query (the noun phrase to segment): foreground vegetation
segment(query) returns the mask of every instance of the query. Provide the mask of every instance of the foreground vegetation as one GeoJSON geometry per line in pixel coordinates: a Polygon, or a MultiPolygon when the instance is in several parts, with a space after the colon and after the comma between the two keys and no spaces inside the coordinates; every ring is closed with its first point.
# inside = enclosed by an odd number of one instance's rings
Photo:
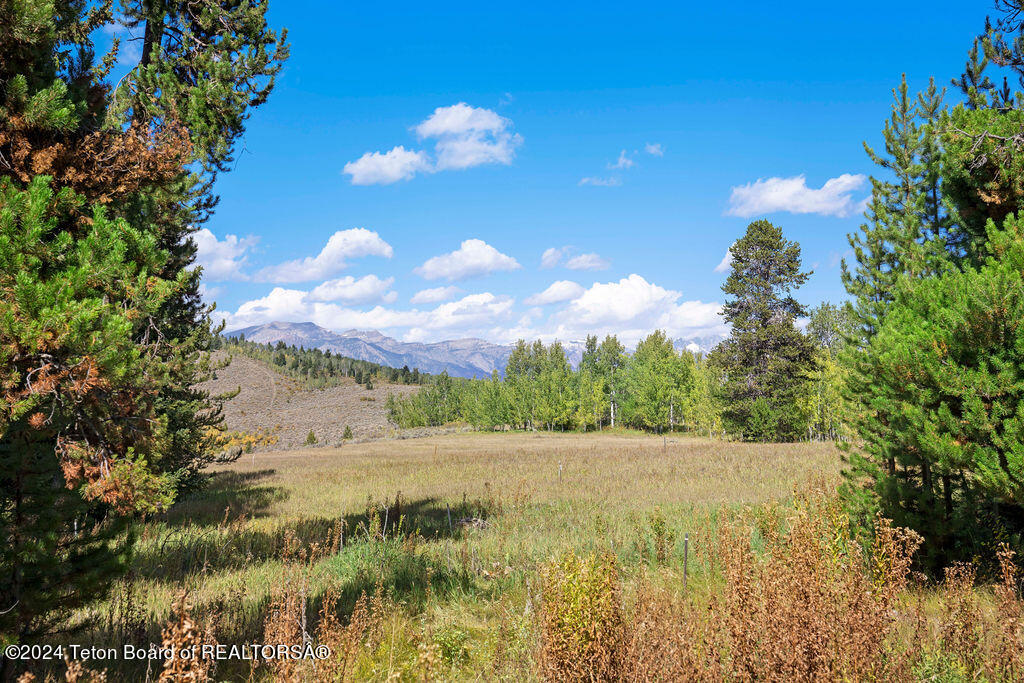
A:
{"type": "MultiPolygon", "coordinates": [[[[110,599],[76,615],[96,617],[95,624],[75,639],[98,644],[160,642],[161,635],[185,641],[301,643],[307,635],[334,648],[330,660],[297,664],[224,662],[200,672],[217,680],[553,680],[865,680],[1013,680],[1021,674],[1022,611],[1011,564],[991,564],[996,589],[975,589],[971,567],[956,567],[938,585],[911,573],[911,557],[919,538],[883,524],[875,539],[862,546],[835,501],[836,451],[830,444],[746,444],[622,434],[471,434],[262,455],[218,468],[211,486],[137,528],[134,571],[116,587],[110,599]],[[192,627],[181,629],[180,609],[187,609],[192,627]]],[[[95,663],[114,680],[142,680],[148,664],[95,663]]]]}

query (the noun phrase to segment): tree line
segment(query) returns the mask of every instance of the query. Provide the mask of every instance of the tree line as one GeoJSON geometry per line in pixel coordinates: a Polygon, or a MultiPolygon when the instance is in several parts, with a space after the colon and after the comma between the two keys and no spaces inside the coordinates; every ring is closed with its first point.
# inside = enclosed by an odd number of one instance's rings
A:
{"type": "MultiPolygon", "coordinates": [[[[745,416],[734,416],[727,405],[730,376],[738,383],[737,374],[729,368],[727,355],[717,349],[709,354],[678,350],[663,331],[656,331],[641,341],[630,354],[616,336],[608,336],[602,341],[588,335],[579,364],[572,368],[562,344],[518,341],[509,357],[503,376],[495,371],[489,379],[456,379],[442,372],[417,393],[401,397],[389,396],[387,406],[390,420],[400,427],[434,426],[462,421],[482,430],[499,428],[557,431],[574,430],[584,432],[614,426],[655,432],[682,431],[712,436],[730,433],[764,441],[780,435],[763,423],[744,432],[745,416]]],[[[838,331],[843,319],[840,309],[825,303],[813,311],[805,343],[810,352],[806,369],[797,368],[797,388],[790,397],[792,412],[799,424],[792,438],[835,439],[842,435],[840,379],[836,358],[838,331]]]]}
{"type": "Polygon", "coordinates": [[[372,388],[375,381],[382,381],[397,384],[418,385],[431,381],[431,375],[407,366],[396,368],[339,355],[316,348],[306,349],[301,346],[287,345],[282,341],[264,344],[248,341],[242,334],[238,337],[218,336],[213,347],[231,354],[239,354],[260,361],[301,382],[309,389],[320,389],[341,384],[347,377],[357,383],[372,388]]]}

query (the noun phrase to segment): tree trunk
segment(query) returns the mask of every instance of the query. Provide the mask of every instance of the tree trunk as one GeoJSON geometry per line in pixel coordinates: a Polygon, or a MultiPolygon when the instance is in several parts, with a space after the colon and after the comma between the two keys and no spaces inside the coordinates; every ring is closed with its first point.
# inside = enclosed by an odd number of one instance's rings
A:
{"type": "MultiPolygon", "coordinates": [[[[142,54],[140,61],[140,67],[145,67],[151,64],[154,50],[161,45],[164,23],[164,15],[162,10],[158,17],[150,17],[146,21],[142,54]]],[[[132,126],[145,122],[146,116],[142,102],[136,102],[132,116],[132,126]]]]}

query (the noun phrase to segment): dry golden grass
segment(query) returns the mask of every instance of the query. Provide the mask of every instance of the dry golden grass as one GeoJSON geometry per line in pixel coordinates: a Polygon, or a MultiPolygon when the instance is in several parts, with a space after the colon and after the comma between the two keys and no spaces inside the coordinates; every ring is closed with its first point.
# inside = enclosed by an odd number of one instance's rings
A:
{"type": "Polygon", "coordinates": [[[840,461],[833,445],[822,443],[768,444],[731,443],[683,436],[660,437],[638,434],[534,434],[466,433],[418,439],[381,441],[326,448],[259,454],[222,468],[244,474],[272,469],[273,474],[261,480],[267,485],[283,487],[287,495],[270,509],[273,515],[336,515],[341,510],[361,509],[368,495],[385,498],[399,491],[410,500],[428,498],[446,500],[484,494],[484,483],[507,496],[518,489],[529,493],[532,505],[574,501],[607,505],[617,508],[645,509],[654,505],[720,505],[753,504],[789,496],[793,486],[813,473],[838,474],[840,461]]]}
{"type": "MultiPolygon", "coordinates": [[[[326,663],[218,663],[219,680],[361,681],[366,680],[1011,680],[1023,671],[1024,614],[1012,566],[1004,562],[1005,580],[993,590],[972,588],[969,568],[958,569],[937,589],[908,584],[913,537],[884,525],[875,549],[861,549],[851,538],[834,495],[839,456],[829,444],[755,445],[624,433],[588,435],[476,433],[261,454],[216,469],[210,487],[139,528],[133,572],[109,601],[91,608],[98,620],[83,637],[98,645],[129,639],[140,644],[181,637],[182,591],[187,591],[191,624],[217,643],[328,643],[335,654],[326,663]],[[688,539],[688,575],[683,577],[683,539],[688,539]]],[[[134,680],[146,672],[119,664],[109,669],[110,680],[134,680]]]]}

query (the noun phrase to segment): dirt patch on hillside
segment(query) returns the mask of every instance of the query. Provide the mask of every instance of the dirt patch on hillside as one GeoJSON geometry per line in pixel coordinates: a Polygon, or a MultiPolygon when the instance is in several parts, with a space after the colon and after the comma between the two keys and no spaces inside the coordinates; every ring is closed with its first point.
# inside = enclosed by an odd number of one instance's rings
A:
{"type": "MultiPolygon", "coordinates": [[[[419,387],[399,384],[379,383],[370,391],[347,377],[340,386],[314,391],[305,390],[300,383],[250,358],[236,354],[228,366],[217,371],[215,379],[200,385],[215,395],[241,388],[240,393],[224,405],[225,424],[228,429],[252,433],[260,429],[272,432],[278,437],[278,443],[271,447],[275,450],[293,448],[305,445],[308,434],[312,429],[320,445],[340,445],[346,425],[350,426],[356,440],[381,438],[394,428],[387,423],[385,404],[388,393],[404,395],[417,391],[419,387]]],[[[225,359],[225,354],[217,353],[215,359],[225,359]]]]}

